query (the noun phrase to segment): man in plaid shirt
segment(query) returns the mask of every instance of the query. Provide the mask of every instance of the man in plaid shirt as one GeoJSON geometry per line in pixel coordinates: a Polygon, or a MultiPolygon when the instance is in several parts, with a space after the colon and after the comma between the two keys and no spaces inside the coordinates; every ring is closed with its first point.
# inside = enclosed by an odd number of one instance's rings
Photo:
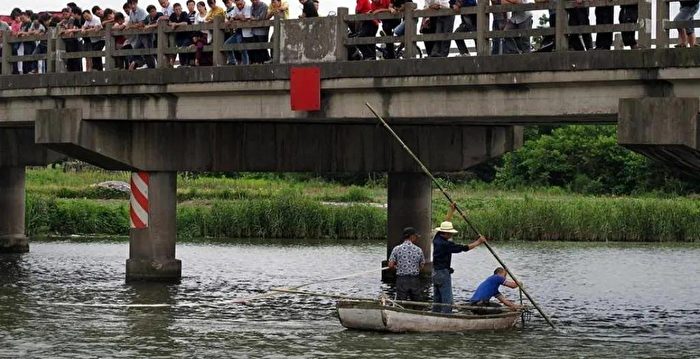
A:
{"type": "Polygon", "coordinates": [[[420,237],[415,228],[408,227],[403,230],[403,236],[404,242],[393,249],[389,259],[389,267],[396,270],[396,286],[397,300],[401,300],[422,301],[422,288],[419,276],[421,270],[425,264],[425,260],[423,252],[415,243],[420,237]]]}

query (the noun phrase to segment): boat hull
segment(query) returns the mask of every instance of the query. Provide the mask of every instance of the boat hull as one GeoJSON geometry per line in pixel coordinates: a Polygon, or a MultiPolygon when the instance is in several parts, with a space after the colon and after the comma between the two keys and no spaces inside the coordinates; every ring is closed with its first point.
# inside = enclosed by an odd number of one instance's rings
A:
{"type": "Polygon", "coordinates": [[[447,314],[436,313],[384,306],[376,302],[350,301],[339,301],[337,307],[338,314],[341,324],[345,327],[351,329],[376,331],[397,332],[462,332],[503,330],[513,328],[520,317],[521,312],[506,312],[498,314],[483,315],[447,314]]]}

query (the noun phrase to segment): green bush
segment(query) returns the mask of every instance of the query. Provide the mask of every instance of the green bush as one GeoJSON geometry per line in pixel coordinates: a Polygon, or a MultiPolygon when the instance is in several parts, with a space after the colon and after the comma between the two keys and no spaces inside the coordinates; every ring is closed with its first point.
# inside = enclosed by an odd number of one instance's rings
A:
{"type": "Polygon", "coordinates": [[[691,181],[678,179],[659,164],[618,145],[616,137],[616,126],[572,125],[545,131],[528,131],[530,139],[518,150],[505,155],[496,176],[496,182],[507,187],[534,186],[555,186],[564,187],[574,192],[592,194],[636,194],[651,191],[682,193],[698,189],[698,185],[691,181]]]}

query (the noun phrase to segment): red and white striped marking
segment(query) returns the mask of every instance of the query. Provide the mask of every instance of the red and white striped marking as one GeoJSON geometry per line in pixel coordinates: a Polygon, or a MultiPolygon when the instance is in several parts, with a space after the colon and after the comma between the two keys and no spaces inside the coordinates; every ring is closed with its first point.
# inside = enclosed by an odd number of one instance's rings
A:
{"type": "Polygon", "coordinates": [[[130,188],[131,188],[130,205],[130,224],[131,228],[139,229],[148,228],[149,212],[148,192],[149,178],[149,174],[146,172],[134,172],[131,177],[130,188]]]}

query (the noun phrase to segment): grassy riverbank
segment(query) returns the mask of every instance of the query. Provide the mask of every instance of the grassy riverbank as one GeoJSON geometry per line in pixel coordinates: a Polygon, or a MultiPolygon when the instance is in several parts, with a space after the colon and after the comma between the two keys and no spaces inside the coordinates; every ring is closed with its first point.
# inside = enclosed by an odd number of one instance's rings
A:
{"type": "MultiPolygon", "coordinates": [[[[216,237],[316,238],[383,238],[386,230],[386,190],[381,180],[362,186],[346,186],[297,175],[279,176],[264,176],[234,178],[178,178],[178,232],[182,238],[216,237]]],[[[446,183],[458,203],[467,210],[474,222],[488,236],[501,239],[591,241],[700,241],[700,203],[695,199],[684,197],[663,198],[653,197],[596,197],[570,194],[558,189],[530,189],[508,191],[485,185],[446,183]]],[[[59,169],[32,169],[27,173],[27,230],[32,235],[60,235],[81,234],[128,235],[128,195],[114,191],[90,186],[106,180],[127,180],[128,173],[93,171],[66,173],[59,169]]],[[[433,203],[434,223],[443,219],[447,206],[441,195],[435,192],[433,203]]],[[[457,226],[466,229],[461,220],[455,220],[457,226]]]]}

